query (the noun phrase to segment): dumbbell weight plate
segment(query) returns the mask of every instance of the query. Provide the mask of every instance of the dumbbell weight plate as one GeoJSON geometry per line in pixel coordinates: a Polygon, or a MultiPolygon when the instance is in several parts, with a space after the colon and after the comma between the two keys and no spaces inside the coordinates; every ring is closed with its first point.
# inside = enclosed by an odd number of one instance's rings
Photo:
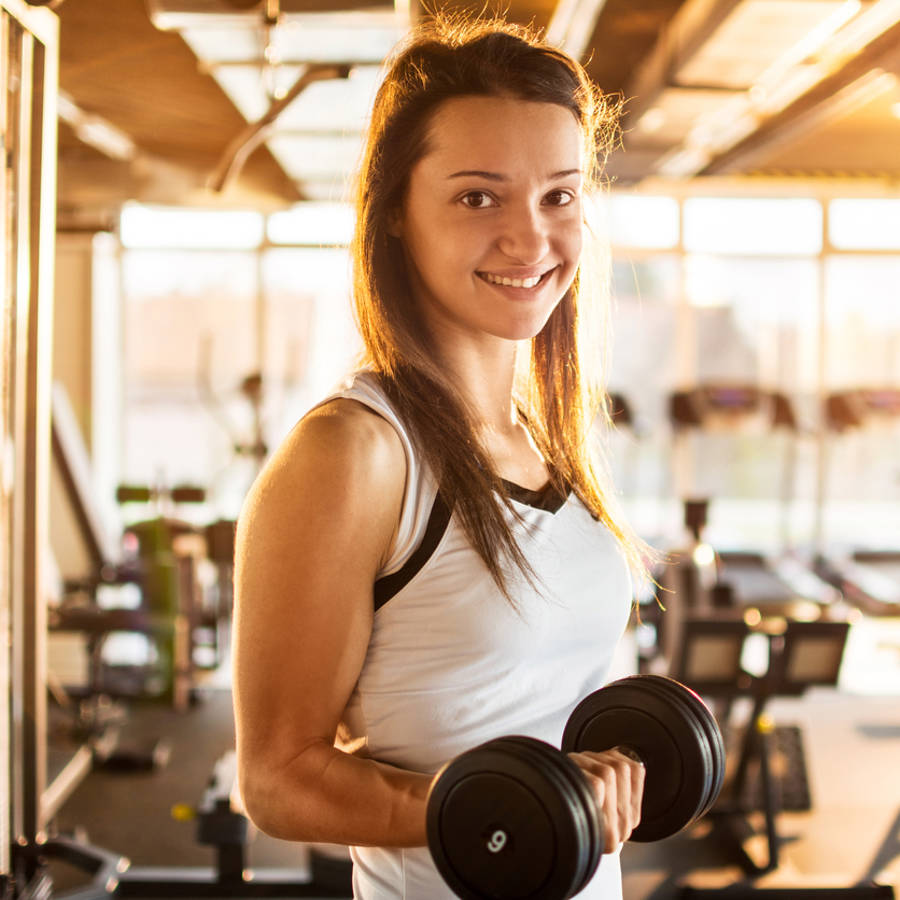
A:
{"type": "Polygon", "coordinates": [[[672,678],[652,674],[632,677],[647,679],[673,694],[690,707],[707,737],[713,760],[713,769],[708,796],[701,810],[698,814],[698,818],[708,812],[718,797],[724,782],[726,759],[723,737],[715,717],[709,708],[696,692],[672,678]]]}
{"type": "Polygon", "coordinates": [[[631,841],[651,841],[671,836],[695,819],[707,804],[715,776],[715,760],[705,731],[697,721],[690,707],[662,691],[657,684],[647,683],[640,677],[614,682],[584,699],[570,716],[563,738],[563,752],[598,751],[624,746],[634,751],[646,765],[646,777],[640,824],[631,835],[631,841]]]}
{"type": "Polygon", "coordinates": [[[577,769],[548,744],[531,738],[498,738],[461,755],[442,768],[429,793],[426,822],[429,849],[441,876],[459,897],[469,900],[563,900],[594,873],[585,857],[586,835],[591,827],[581,802],[575,800],[572,782],[560,772],[559,760],[577,769]]]}
{"type": "Polygon", "coordinates": [[[715,738],[719,732],[711,713],[707,716],[700,716],[700,709],[706,710],[705,704],[688,688],[673,679],[657,675],[636,675],[622,681],[640,681],[642,687],[649,691],[655,691],[672,710],[674,715],[683,716],[686,724],[696,732],[698,742],[697,746],[702,754],[702,762],[699,768],[704,780],[703,790],[697,798],[697,807],[692,818],[684,823],[681,828],[700,818],[712,804],[721,786],[720,781],[724,766],[724,752],[721,757],[717,752],[715,738]]]}
{"type": "Polygon", "coordinates": [[[568,810],[577,831],[577,837],[566,856],[571,858],[563,864],[573,871],[570,879],[559,873],[557,877],[562,889],[566,888],[567,892],[564,896],[569,897],[581,891],[594,875],[602,855],[602,814],[593,791],[583,773],[568,757],[549,745],[521,736],[510,736],[500,740],[515,744],[525,753],[532,754],[533,764],[540,768],[555,767],[567,796],[568,810]]]}
{"type": "Polygon", "coordinates": [[[699,749],[702,753],[703,761],[699,769],[704,778],[704,788],[697,798],[697,807],[692,818],[681,827],[703,815],[718,794],[724,767],[724,750],[721,755],[717,751],[717,736],[721,740],[715,720],[700,699],[688,688],[671,678],[653,675],[639,675],[626,678],[620,681],[636,684],[643,689],[655,693],[671,708],[674,714],[683,716],[685,724],[696,731],[699,749]],[[701,715],[701,710],[707,712],[706,716],[701,715]]]}

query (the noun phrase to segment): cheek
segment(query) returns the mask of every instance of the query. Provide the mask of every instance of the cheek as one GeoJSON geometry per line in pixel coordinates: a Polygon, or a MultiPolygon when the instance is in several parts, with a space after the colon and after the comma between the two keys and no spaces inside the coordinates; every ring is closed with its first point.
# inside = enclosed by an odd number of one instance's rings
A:
{"type": "Polygon", "coordinates": [[[407,261],[420,275],[426,275],[434,264],[430,254],[431,244],[427,232],[425,234],[414,219],[407,218],[404,223],[402,241],[407,261]]]}
{"type": "Polygon", "coordinates": [[[451,223],[444,222],[442,226],[428,225],[409,234],[406,244],[408,254],[412,255],[421,276],[426,281],[434,281],[443,283],[469,273],[476,268],[484,253],[485,237],[472,228],[464,229],[454,228],[451,223]]]}
{"type": "Polygon", "coordinates": [[[408,204],[403,221],[403,237],[409,251],[419,258],[435,261],[442,257],[451,255],[463,234],[459,234],[460,229],[454,227],[454,222],[449,220],[439,204],[429,198],[417,198],[417,202],[408,204]],[[448,239],[452,232],[452,240],[448,239]]]}
{"type": "Polygon", "coordinates": [[[560,230],[559,242],[558,246],[560,251],[565,257],[570,266],[577,267],[581,256],[584,244],[584,238],[583,227],[580,221],[571,223],[565,228],[560,230]]]}

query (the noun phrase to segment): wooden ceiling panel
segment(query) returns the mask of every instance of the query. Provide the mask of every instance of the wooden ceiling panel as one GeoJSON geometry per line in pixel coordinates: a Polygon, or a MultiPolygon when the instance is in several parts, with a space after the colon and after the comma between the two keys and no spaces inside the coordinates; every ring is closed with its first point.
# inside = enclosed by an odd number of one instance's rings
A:
{"type": "Polygon", "coordinates": [[[802,172],[831,177],[869,177],[900,178],[900,86],[892,92],[886,92],[850,114],[825,123],[816,129],[771,147],[767,153],[760,153],[755,160],[754,174],[790,175],[802,172]]]}
{"type": "MultiPolygon", "coordinates": [[[[228,143],[247,124],[212,78],[198,70],[197,60],[178,34],[161,32],[152,25],[142,0],[75,0],[60,6],[60,86],[84,112],[99,115],[130,137],[142,152],[201,173],[211,171],[228,143]]],[[[264,146],[253,154],[242,173],[243,187],[270,201],[293,202],[300,198],[299,192],[264,146]]]]}
{"type": "Polygon", "coordinates": [[[455,1],[437,4],[429,3],[424,4],[428,9],[435,7],[452,17],[458,15],[472,17],[496,15],[517,25],[528,26],[540,31],[546,29],[556,5],[555,0],[515,0],[504,5],[497,3],[488,4],[477,0],[470,2],[455,1]]]}
{"type": "MultiPolygon", "coordinates": [[[[301,191],[264,145],[253,152],[224,196],[204,194],[204,184],[230,143],[248,124],[214,79],[200,65],[190,48],[176,32],[159,31],[151,22],[148,5],[228,11],[237,0],[67,0],[56,8],[61,24],[60,88],[86,116],[98,116],[132,140],[137,150],[134,161],[112,161],[82,145],[71,128],[60,128],[60,187],[62,204],[76,204],[89,195],[96,202],[159,198],[159,202],[230,203],[268,208],[302,200],[301,191]],[[109,167],[109,179],[102,177],[104,165],[109,167]]],[[[662,96],[674,77],[663,65],[655,91],[640,89],[644,96],[627,96],[644,83],[634,77],[675,23],[690,18],[715,31],[713,10],[733,8],[743,0],[588,0],[598,4],[597,22],[583,57],[591,77],[603,90],[624,95],[628,135],[624,148],[611,155],[608,172],[623,185],[653,174],[657,163],[674,145],[665,145],[664,132],[640,132],[627,116],[662,96]]],[[[825,170],[873,175],[897,172],[900,162],[895,101],[884,100],[844,117],[812,122],[805,109],[812,104],[798,101],[782,117],[758,124],[732,151],[724,150],[700,174],[759,172],[819,173],[825,170]]],[[[451,14],[502,14],[513,22],[546,29],[553,18],[558,0],[509,0],[505,6],[484,4],[483,0],[458,0],[440,6],[451,14]]],[[[817,87],[827,90],[830,77],[839,88],[874,68],[890,70],[895,48],[900,59],[900,23],[895,23],[860,60],[847,59],[848,75],[827,76],[817,87]]],[[[284,10],[347,11],[347,0],[282,0],[284,10]]],[[[380,0],[360,0],[357,7],[390,9],[380,0]]],[[[261,11],[245,13],[250,22],[261,11]]],[[[822,101],[813,88],[811,100],[822,101]]]]}
{"type": "Polygon", "coordinates": [[[118,0],[114,6],[82,1],[61,6],[61,31],[60,86],[77,100],[78,105],[87,112],[97,112],[132,137],[139,146],[155,152],[177,152],[215,157],[220,148],[221,136],[241,127],[242,123],[230,103],[211,78],[198,72],[196,60],[178,35],[154,30],[141,0],[118,0]]]}
{"type": "Polygon", "coordinates": [[[683,0],[607,0],[598,20],[585,61],[589,73],[594,81],[604,90],[610,92],[622,92],[641,60],[649,53],[662,31],[682,5],[683,0]]]}

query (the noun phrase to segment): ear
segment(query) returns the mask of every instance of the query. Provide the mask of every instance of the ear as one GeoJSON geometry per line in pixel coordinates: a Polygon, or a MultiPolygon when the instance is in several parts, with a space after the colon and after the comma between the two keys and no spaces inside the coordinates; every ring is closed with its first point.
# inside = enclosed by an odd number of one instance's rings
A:
{"type": "Polygon", "coordinates": [[[387,218],[387,231],[390,236],[397,238],[402,238],[402,211],[398,206],[389,211],[387,218]]]}

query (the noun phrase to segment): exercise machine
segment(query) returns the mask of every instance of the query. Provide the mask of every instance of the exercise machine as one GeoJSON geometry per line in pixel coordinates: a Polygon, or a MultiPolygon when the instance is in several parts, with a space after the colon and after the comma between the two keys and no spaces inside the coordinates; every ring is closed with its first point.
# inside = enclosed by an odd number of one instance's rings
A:
{"type": "MultiPolygon", "coordinates": [[[[756,611],[759,616],[781,616],[793,619],[818,619],[830,606],[840,606],[841,593],[814,574],[812,570],[794,555],[765,553],[743,549],[712,548],[705,538],[710,502],[707,497],[691,497],[685,489],[684,523],[689,536],[689,546],[679,555],[681,563],[673,572],[665,605],[675,610],[665,628],[683,612],[725,607],[756,611]]],[[[707,383],[671,395],[668,403],[673,432],[673,457],[680,458],[686,469],[689,455],[688,439],[707,431],[725,434],[782,432],[785,443],[779,489],[782,512],[780,527],[781,546],[789,545],[788,513],[793,490],[798,423],[791,403],[784,394],[741,384],[707,383]]],[[[664,649],[670,657],[677,643],[677,626],[665,642],[664,649]]],[[[777,523],[773,522],[770,531],[776,532],[777,523]]]]}
{"type": "MultiPolygon", "coordinates": [[[[97,697],[130,698],[149,696],[170,698],[181,709],[187,704],[191,689],[191,670],[186,660],[190,633],[183,608],[195,593],[191,558],[176,559],[168,546],[154,546],[146,552],[124,553],[127,542],[114,540],[95,499],[88,455],[64,389],[58,384],[53,387],[51,414],[52,509],[50,519],[51,543],[60,568],[60,589],[48,612],[48,624],[54,641],[67,634],[81,636],[87,661],[86,674],[81,684],[66,684],[67,693],[85,702],[97,697]],[[111,636],[123,633],[143,636],[146,661],[138,665],[111,665],[104,651],[111,636]]],[[[148,523],[146,543],[157,536],[154,523],[148,523]]]]}
{"type": "Polygon", "coordinates": [[[116,897],[169,898],[324,898],[350,898],[352,893],[350,856],[343,859],[310,849],[306,866],[287,869],[254,869],[249,866],[248,847],[255,830],[242,811],[235,792],[236,768],[234,751],[229,751],[218,760],[196,808],[183,806],[173,812],[182,820],[193,819],[196,823],[196,840],[215,851],[214,865],[206,867],[135,867],[126,856],[65,836],[44,837],[22,853],[21,862],[27,861],[32,873],[32,882],[45,893],[21,894],[22,900],[35,900],[52,897],[56,900],[109,900],[116,897]],[[51,860],[62,860],[87,875],[87,883],[77,888],[52,893],[51,860]]]}
{"type": "MultiPolygon", "coordinates": [[[[857,548],[841,554],[826,553],[821,547],[816,559],[816,571],[825,579],[840,589],[847,599],[871,617],[900,617],[900,545],[867,548],[857,548]]],[[[833,447],[840,436],[852,433],[861,434],[868,425],[896,426],[900,421],[900,388],[860,389],[831,393],[825,398],[824,415],[825,423],[833,447]]],[[[889,451],[896,458],[894,439],[888,438],[889,451]]],[[[826,477],[835,477],[836,472],[826,472],[826,477]]]]}
{"type": "Polygon", "coordinates": [[[196,821],[197,843],[214,848],[215,865],[208,867],[124,867],[116,880],[115,896],[120,897],[169,898],[246,898],[257,897],[280,898],[291,897],[348,898],[352,896],[351,872],[352,868],[348,854],[341,858],[307,847],[308,862],[305,866],[294,868],[253,868],[249,866],[248,847],[255,829],[244,814],[236,786],[236,753],[230,749],[216,763],[199,803],[193,808],[183,806],[175,810],[177,818],[196,821]]]}
{"type": "Polygon", "coordinates": [[[51,702],[48,709],[48,757],[53,762],[71,751],[73,741],[89,749],[94,767],[148,769],[162,767],[168,759],[168,743],[162,739],[138,743],[126,739],[128,712],[123,701],[130,692],[114,690],[103,651],[106,637],[117,632],[153,632],[155,627],[138,610],[127,608],[104,608],[97,595],[105,589],[114,592],[131,590],[135,599],[139,599],[141,573],[138,567],[122,557],[94,497],[90,461],[65,390],[57,383],[53,388],[51,409],[50,550],[59,572],[54,585],[48,585],[48,654],[47,685],[51,702]]]}
{"type": "Polygon", "coordinates": [[[803,622],[773,621],[751,628],[740,615],[725,615],[712,618],[694,617],[687,620],[673,674],[704,696],[751,701],[751,709],[738,743],[737,762],[724,787],[719,803],[708,813],[713,839],[747,876],[742,881],[720,888],[682,887],[679,896],[685,900],[692,898],[747,898],[768,897],[772,900],[818,900],[824,896],[849,900],[889,900],[895,896],[890,886],[867,881],[845,887],[759,888],[755,879],[780,868],[782,839],[778,827],[778,814],[785,809],[810,809],[811,801],[799,729],[776,725],[766,710],[773,697],[800,697],[811,687],[836,687],[850,623],[826,621],[803,622]],[[745,640],[755,631],[766,637],[769,652],[766,670],[758,675],[744,670],[741,662],[745,640]],[[762,811],[766,856],[761,861],[746,850],[748,840],[757,834],[748,817],[753,811],[762,811]],[[793,761],[786,769],[773,765],[776,756],[793,761]]]}

